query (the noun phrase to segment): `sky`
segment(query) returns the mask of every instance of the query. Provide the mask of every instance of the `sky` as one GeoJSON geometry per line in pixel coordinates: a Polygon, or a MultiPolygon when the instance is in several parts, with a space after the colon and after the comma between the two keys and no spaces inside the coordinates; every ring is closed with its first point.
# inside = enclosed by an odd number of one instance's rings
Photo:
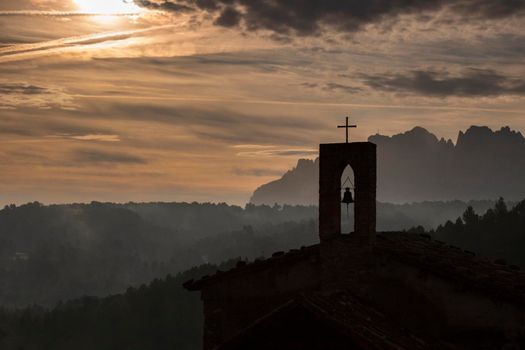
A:
{"type": "Polygon", "coordinates": [[[0,0],[0,205],[33,201],[60,203],[100,201],[206,201],[245,204],[256,187],[274,179],[295,165],[298,158],[316,158],[319,143],[344,141],[344,131],[335,127],[348,115],[359,128],[350,130],[351,140],[363,141],[373,134],[393,135],[421,125],[440,137],[455,140],[459,131],[474,125],[486,125],[494,129],[506,126],[525,132],[525,0],[344,0],[0,0]]]}

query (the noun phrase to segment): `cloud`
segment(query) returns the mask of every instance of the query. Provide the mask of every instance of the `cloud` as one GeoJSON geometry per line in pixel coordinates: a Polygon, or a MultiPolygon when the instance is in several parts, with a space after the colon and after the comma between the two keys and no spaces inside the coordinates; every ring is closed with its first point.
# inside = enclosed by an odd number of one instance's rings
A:
{"type": "Polygon", "coordinates": [[[331,82],[324,84],[323,90],[331,92],[335,91],[347,93],[352,94],[358,93],[362,91],[362,89],[358,87],[342,84],[331,82]]]}
{"type": "Polygon", "coordinates": [[[455,75],[447,72],[439,72],[431,70],[416,70],[406,73],[379,75],[362,75],[365,84],[372,88],[384,91],[415,94],[433,97],[449,97],[453,96],[462,97],[491,97],[507,95],[525,95],[525,79],[509,77],[503,75],[493,70],[469,68],[460,73],[455,75]]]}
{"type": "Polygon", "coordinates": [[[24,94],[26,95],[45,94],[50,92],[47,88],[26,84],[22,83],[0,83],[0,94],[24,94]]]}
{"type": "Polygon", "coordinates": [[[61,110],[53,108],[43,109],[36,111],[32,108],[20,108],[18,109],[11,109],[2,111],[0,121],[0,135],[4,141],[18,137],[30,138],[36,140],[43,140],[50,141],[53,139],[73,139],[79,137],[93,138],[97,137],[110,139],[112,137],[120,138],[111,128],[94,125],[91,121],[85,120],[75,120],[71,118],[69,110],[61,110]]]}
{"type": "Polygon", "coordinates": [[[232,27],[236,26],[240,23],[242,15],[235,8],[228,6],[222,12],[218,18],[216,19],[215,24],[225,27],[232,27]]]}
{"type": "Polygon", "coordinates": [[[154,31],[172,27],[172,25],[163,25],[148,28],[125,31],[93,34],[69,37],[46,41],[27,44],[20,44],[10,45],[0,49],[0,63],[3,62],[29,58],[39,54],[44,55],[51,53],[61,52],[68,48],[75,49],[81,48],[86,51],[90,46],[95,46],[109,41],[113,42],[122,41],[154,31]]]}
{"type": "Polygon", "coordinates": [[[242,144],[240,145],[235,145],[231,146],[232,148],[241,149],[270,149],[276,147],[272,145],[266,145],[248,144],[242,144]]]}
{"type": "Polygon", "coordinates": [[[191,12],[195,9],[191,7],[184,4],[174,2],[166,1],[159,2],[146,0],[134,0],[135,4],[148,9],[153,10],[157,10],[175,12],[191,12]]]}
{"type": "Polygon", "coordinates": [[[68,138],[81,141],[87,141],[106,142],[120,142],[121,140],[119,136],[119,135],[94,134],[88,134],[86,135],[74,135],[66,136],[66,138],[68,138]]]}
{"type": "Polygon", "coordinates": [[[115,17],[132,15],[135,13],[105,13],[83,12],[57,11],[31,11],[0,11],[0,17],[18,17],[22,16],[37,17],[87,17],[98,16],[102,15],[115,17]]]}
{"type": "Polygon", "coordinates": [[[276,170],[260,168],[247,168],[249,169],[241,168],[235,168],[232,170],[233,174],[240,176],[262,177],[273,176],[280,176],[286,171],[280,170],[276,170]]]}
{"type": "Polygon", "coordinates": [[[24,83],[14,82],[0,82],[0,109],[10,108],[25,107],[48,108],[54,106],[62,108],[74,108],[72,98],[65,93],[62,89],[55,87],[47,87],[24,83]]]}
{"type": "Polygon", "coordinates": [[[315,89],[326,92],[331,93],[336,92],[340,92],[348,94],[356,94],[362,92],[362,88],[355,86],[348,85],[334,82],[328,82],[323,84],[310,82],[306,82],[299,85],[309,89],[315,89]]]}
{"type": "Polygon", "coordinates": [[[281,157],[292,157],[296,158],[305,157],[313,157],[318,155],[318,149],[300,148],[295,149],[274,149],[251,151],[246,151],[237,153],[237,156],[242,157],[256,158],[281,157]]]}
{"type": "Polygon", "coordinates": [[[149,122],[153,122],[184,126],[188,133],[200,140],[211,140],[228,144],[246,144],[250,143],[271,144],[278,144],[298,145],[309,141],[309,132],[324,126],[321,120],[311,120],[300,117],[282,114],[278,115],[251,114],[238,112],[224,107],[217,109],[212,109],[201,107],[188,107],[168,105],[164,105],[158,103],[113,103],[111,107],[113,119],[121,118],[127,120],[144,120],[146,115],[149,122]]]}
{"type": "Polygon", "coordinates": [[[372,1],[352,0],[343,1],[339,0],[172,0],[152,1],[134,0],[140,6],[174,12],[195,12],[202,11],[217,16],[215,24],[226,27],[236,26],[242,23],[246,30],[269,30],[278,34],[318,35],[325,26],[331,27],[344,32],[353,32],[359,30],[368,24],[381,22],[394,17],[405,14],[424,14],[430,12],[447,11],[451,16],[465,20],[499,19],[516,16],[522,16],[525,12],[525,1],[516,0],[445,0],[441,1],[431,0],[376,0],[372,1]]]}
{"type": "Polygon", "coordinates": [[[133,164],[145,164],[149,162],[146,159],[132,154],[111,152],[92,149],[81,149],[73,152],[73,156],[72,161],[83,164],[88,163],[110,163],[133,164]]]}
{"type": "Polygon", "coordinates": [[[2,0],[0,3],[0,11],[7,11],[5,12],[14,11],[12,12],[25,10],[29,11],[33,10],[50,11],[52,10],[57,11],[69,11],[74,9],[73,1],[55,0],[2,0]]]}

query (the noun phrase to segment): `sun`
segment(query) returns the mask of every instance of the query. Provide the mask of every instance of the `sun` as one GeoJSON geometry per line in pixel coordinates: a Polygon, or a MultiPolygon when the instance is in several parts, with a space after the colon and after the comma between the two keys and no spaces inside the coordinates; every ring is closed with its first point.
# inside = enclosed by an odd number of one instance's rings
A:
{"type": "Polygon", "coordinates": [[[80,11],[84,12],[100,14],[103,15],[120,14],[137,13],[141,11],[140,7],[134,4],[133,0],[74,0],[75,3],[80,11]]]}

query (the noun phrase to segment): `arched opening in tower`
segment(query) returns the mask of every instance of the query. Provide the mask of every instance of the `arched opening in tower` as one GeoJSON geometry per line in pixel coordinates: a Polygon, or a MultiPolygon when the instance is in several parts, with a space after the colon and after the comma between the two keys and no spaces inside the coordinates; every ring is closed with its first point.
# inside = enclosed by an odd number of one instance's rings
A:
{"type": "Polygon", "coordinates": [[[354,227],[355,189],[355,179],[353,170],[351,166],[347,165],[343,171],[341,178],[341,206],[341,234],[348,234],[354,231],[354,227]]]}

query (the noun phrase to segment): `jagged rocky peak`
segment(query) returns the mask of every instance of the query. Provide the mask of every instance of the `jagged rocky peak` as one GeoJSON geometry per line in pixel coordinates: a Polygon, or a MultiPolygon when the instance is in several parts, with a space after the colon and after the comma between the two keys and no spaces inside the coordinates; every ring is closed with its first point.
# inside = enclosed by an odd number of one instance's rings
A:
{"type": "Polygon", "coordinates": [[[311,159],[299,159],[296,166],[284,174],[283,177],[296,176],[299,174],[308,174],[314,171],[317,172],[319,159],[317,158],[313,160],[311,159]]]}
{"type": "Polygon", "coordinates": [[[317,158],[313,160],[311,159],[299,159],[295,168],[295,169],[300,170],[304,168],[309,168],[315,165],[316,162],[318,162],[318,158],[317,158]]]}
{"type": "Polygon", "coordinates": [[[403,135],[408,136],[408,135],[416,137],[427,138],[431,138],[437,140],[437,137],[426,129],[422,127],[418,126],[414,127],[415,128],[398,135],[403,135]]]}
{"type": "Polygon", "coordinates": [[[314,160],[306,159],[299,159],[296,166],[292,169],[286,172],[281,178],[260,186],[255,191],[250,199],[250,203],[257,204],[279,203],[286,204],[311,204],[316,202],[317,188],[315,185],[319,170],[318,158],[314,160]]]}
{"type": "Polygon", "coordinates": [[[454,144],[453,144],[452,140],[448,139],[447,141],[443,136],[439,141],[439,144],[448,148],[454,148],[454,144]]]}
{"type": "Polygon", "coordinates": [[[484,144],[491,139],[493,135],[493,131],[489,127],[483,126],[472,126],[464,132],[463,131],[459,131],[458,137],[456,145],[459,147],[471,146],[480,144],[484,144]]]}
{"type": "Polygon", "coordinates": [[[376,144],[379,146],[387,144],[390,146],[408,147],[410,148],[415,146],[420,147],[428,147],[445,146],[449,147],[453,145],[451,140],[445,140],[443,137],[440,141],[437,136],[422,127],[417,126],[412,129],[402,133],[391,136],[385,136],[377,134],[369,137],[368,141],[376,144]]]}
{"type": "Polygon", "coordinates": [[[521,133],[510,129],[508,126],[503,127],[499,130],[495,131],[486,126],[472,126],[464,132],[459,131],[456,147],[461,148],[470,148],[485,147],[491,144],[496,144],[500,146],[520,146],[525,144],[525,139],[521,133]]]}
{"type": "MultiPolygon", "coordinates": [[[[403,202],[429,200],[438,200],[461,199],[465,200],[503,197],[512,200],[521,200],[525,193],[525,184],[522,179],[525,178],[525,139],[521,133],[513,130],[507,126],[495,131],[483,126],[473,126],[459,134],[456,146],[451,140],[437,137],[422,127],[416,127],[406,132],[391,136],[371,135],[368,140],[378,145],[378,199],[382,201],[403,202]]],[[[318,160],[301,159],[297,163],[296,167],[274,181],[260,186],[253,195],[251,202],[257,204],[285,203],[290,204],[316,204],[318,199],[318,160]]]]}
{"type": "Polygon", "coordinates": [[[429,132],[424,128],[417,126],[412,129],[402,133],[390,136],[386,136],[378,134],[370,136],[369,139],[370,142],[379,141],[393,140],[412,139],[429,139],[437,141],[437,137],[429,132]]]}

